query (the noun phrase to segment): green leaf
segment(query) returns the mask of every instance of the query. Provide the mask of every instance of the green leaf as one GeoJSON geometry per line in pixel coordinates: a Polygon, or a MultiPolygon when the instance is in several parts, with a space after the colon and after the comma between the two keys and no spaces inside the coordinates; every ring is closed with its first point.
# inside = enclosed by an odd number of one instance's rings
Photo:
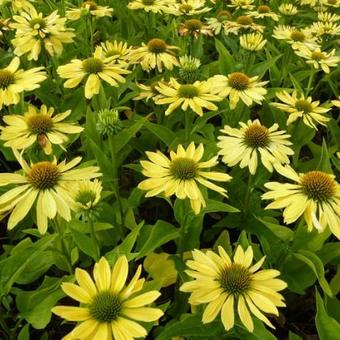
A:
{"type": "Polygon", "coordinates": [[[227,49],[220,40],[216,39],[215,40],[215,46],[217,51],[219,55],[219,69],[222,74],[226,75],[230,73],[234,70],[235,61],[232,56],[227,49]]]}
{"type": "Polygon", "coordinates": [[[294,233],[290,228],[274,223],[267,221],[264,219],[263,219],[256,217],[256,219],[262,223],[264,225],[276,236],[280,239],[284,241],[289,241],[293,239],[294,237],[294,233]]]}
{"type": "Polygon", "coordinates": [[[139,259],[147,255],[157,248],[166,243],[179,237],[179,230],[172,225],[168,223],[161,220],[158,220],[156,224],[152,226],[145,226],[144,228],[150,229],[148,236],[142,247],[139,252],[137,259],[139,259]]]}
{"type": "Polygon", "coordinates": [[[151,123],[151,122],[146,121],[145,123],[145,127],[152,133],[168,146],[170,146],[175,141],[177,137],[175,133],[171,130],[163,125],[151,123]]]}
{"type": "Polygon", "coordinates": [[[235,213],[240,212],[238,209],[230,205],[219,201],[209,199],[207,200],[207,204],[206,206],[202,211],[203,214],[215,212],[224,212],[235,213]]]}
{"type": "Polygon", "coordinates": [[[332,168],[330,161],[330,155],[328,151],[327,145],[324,139],[323,138],[321,153],[320,159],[318,165],[316,169],[327,173],[332,174],[333,173],[332,168]]]}
{"type": "Polygon", "coordinates": [[[81,232],[76,229],[74,229],[74,227],[71,222],[70,226],[70,230],[74,241],[80,250],[87,255],[88,255],[95,260],[98,260],[98,257],[94,242],[90,237],[81,232]]]}
{"type": "Polygon", "coordinates": [[[65,295],[60,288],[60,283],[66,279],[62,278],[58,279],[49,277],[45,277],[44,281],[38,289],[31,291],[23,291],[18,293],[16,299],[16,304],[20,312],[21,317],[27,320],[34,328],[39,329],[44,329],[50,321],[51,317],[51,309],[56,303],[60,299],[65,295]]]}
{"type": "Polygon", "coordinates": [[[303,340],[300,336],[290,331],[289,332],[289,336],[288,340],[303,340]]]}
{"type": "Polygon", "coordinates": [[[318,333],[320,340],[331,340],[339,338],[340,330],[340,324],[334,319],[328,315],[326,310],[322,299],[318,291],[316,289],[316,305],[317,311],[315,320],[318,333]]]}
{"type": "Polygon", "coordinates": [[[318,279],[320,285],[325,293],[329,296],[333,296],[333,294],[329,286],[329,285],[324,276],[324,267],[322,262],[318,256],[311,252],[306,250],[299,250],[298,253],[293,253],[293,257],[294,256],[301,261],[308,265],[313,271],[318,279]]]}
{"type": "Polygon", "coordinates": [[[263,324],[263,322],[256,318],[253,318],[254,326],[254,330],[251,334],[248,330],[246,330],[243,324],[237,325],[236,330],[238,331],[236,332],[239,337],[239,339],[246,340],[277,340],[277,339],[272,333],[267,330],[263,324]]]}
{"type": "Polygon", "coordinates": [[[92,151],[95,156],[100,169],[104,176],[104,180],[110,180],[112,177],[112,164],[103,151],[100,147],[100,146],[95,143],[91,138],[89,141],[89,145],[92,151]]]}
{"type": "Polygon", "coordinates": [[[17,340],[30,340],[29,328],[29,324],[26,324],[21,330],[19,334],[18,333],[18,337],[17,340]]]}

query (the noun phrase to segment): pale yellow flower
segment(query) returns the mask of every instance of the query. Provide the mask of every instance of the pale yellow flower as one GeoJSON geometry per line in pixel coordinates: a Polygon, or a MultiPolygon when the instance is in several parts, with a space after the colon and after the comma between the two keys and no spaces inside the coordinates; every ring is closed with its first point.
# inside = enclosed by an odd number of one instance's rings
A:
{"type": "Polygon", "coordinates": [[[318,20],[322,21],[323,22],[336,22],[340,20],[340,16],[334,13],[326,12],[319,12],[318,15],[318,20]]]}
{"type": "Polygon", "coordinates": [[[308,29],[309,33],[314,35],[318,37],[323,37],[336,36],[340,35],[340,26],[338,23],[334,22],[329,22],[317,21],[319,22],[314,22],[308,29]]]}
{"type": "Polygon", "coordinates": [[[165,10],[167,5],[171,4],[176,2],[176,0],[133,0],[129,2],[128,7],[131,10],[137,10],[142,9],[147,12],[161,13],[165,10]]]}
{"type": "Polygon", "coordinates": [[[173,2],[169,4],[165,7],[164,12],[170,14],[177,16],[183,16],[181,15],[189,16],[196,15],[208,12],[213,8],[206,7],[206,1],[204,0],[182,0],[177,2],[173,2]]]}
{"type": "Polygon", "coordinates": [[[103,6],[99,5],[94,1],[83,1],[79,8],[69,8],[66,12],[66,18],[72,21],[75,21],[79,19],[83,16],[88,15],[99,17],[112,16],[113,9],[108,7],[109,6],[103,6]]]}
{"type": "Polygon", "coordinates": [[[226,6],[231,7],[237,9],[250,9],[254,8],[254,0],[230,0],[229,2],[228,0],[228,5],[226,6]]]}
{"type": "Polygon", "coordinates": [[[111,60],[117,63],[124,65],[129,66],[129,60],[132,48],[133,47],[128,47],[127,43],[125,42],[115,40],[113,41],[106,41],[101,43],[101,46],[104,58],[111,58],[111,60]]]}
{"type": "Polygon", "coordinates": [[[333,234],[340,240],[340,186],[335,180],[335,176],[321,171],[311,171],[304,173],[298,173],[289,166],[276,166],[275,168],[279,173],[290,180],[295,182],[294,184],[288,183],[270,182],[265,184],[265,188],[271,190],[262,195],[262,199],[270,199],[275,200],[267,206],[266,209],[284,209],[283,214],[285,223],[289,224],[294,222],[302,216],[307,224],[309,232],[315,227],[321,233],[328,226],[333,234]]]}
{"type": "Polygon", "coordinates": [[[248,123],[240,122],[241,128],[239,129],[233,128],[227,125],[220,131],[228,136],[223,135],[218,137],[219,141],[216,145],[220,148],[219,155],[222,155],[222,161],[231,167],[239,163],[241,168],[248,167],[251,174],[255,174],[258,166],[259,159],[269,172],[273,172],[273,167],[276,163],[285,164],[290,162],[288,156],[295,154],[289,146],[293,144],[288,140],[290,136],[283,131],[278,129],[278,123],[268,128],[262,125],[259,120],[252,121],[248,119],[248,123]]]}
{"type": "Polygon", "coordinates": [[[58,145],[65,150],[64,145],[68,140],[67,134],[76,134],[82,132],[83,128],[72,123],[63,122],[63,120],[71,114],[71,110],[54,115],[54,108],[48,108],[43,104],[39,110],[32,105],[28,105],[28,111],[23,115],[7,115],[3,117],[3,120],[7,125],[0,127],[1,133],[0,139],[5,141],[4,146],[20,150],[25,149],[36,143],[43,149],[46,154],[52,154],[52,144],[58,145]]]}
{"type": "Polygon", "coordinates": [[[298,13],[298,8],[294,5],[290,3],[282,3],[278,8],[279,12],[282,14],[289,16],[293,16],[298,13]]]}
{"type": "Polygon", "coordinates": [[[252,30],[250,31],[254,31],[262,33],[265,26],[255,23],[251,16],[246,15],[242,15],[237,17],[236,21],[226,21],[224,24],[224,31],[226,34],[231,33],[238,34],[236,33],[252,30]]]}
{"type": "Polygon", "coordinates": [[[217,13],[216,17],[210,18],[206,18],[206,22],[208,26],[209,29],[216,35],[220,34],[223,29],[224,31],[224,26],[223,24],[227,21],[231,20],[232,18],[231,13],[228,11],[222,10],[217,13]]]}
{"type": "Polygon", "coordinates": [[[312,128],[317,129],[316,124],[326,125],[330,118],[324,115],[327,112],[331,109],[318,105],[321,103],[318,101],[312,101],[312,97],[305,97],[304,94],[299,95],[295,90],[291,95],[284,91],[280,91],[276,93],[276,97],[284,103],[271,103],[271,105],[277,108],[290,114],[287,120],[287,126],[294,122],[298,119],[301,118],[304,124],[312,128]]]}
{"type": "Polygon", "coordinates": [[[203,22],[197,19],[189,19],[191,20],[186,20],[185,22],[180,24],[179,29],[179,34],[182,36],[194,36],[192,37],[197,38],[201,35],[207,35],[211,36],[213,35],[211,30],[210,29],[207,25],[203,24],[203,22]]]}
{"type": "Polygon", "coordinates": [[[270,7],[266,5],[260,5],[256,10],[252,11],[248,11],[247,14],[248,15],[257,19],[269,18],[275,21],[278,21],[279,19],[279,15],[272,11],[270,7]]]}
{"type": "Polygon", "coordinates": [[[262,34],[260,33],[248,33],[250,34],[245,34],[240,36],[240,43],[241,47],[247,50],[252,51],[258,51],[262,49],[265,45],[267,41],[268,40],[264,39],[262,34]]]}
{"type": "Polygon", "coordinates": [[[77,211],[81,211],[93,209],[97,205],[101,198],[102,187],[102,183],[97,179],[92,180],[86,179],[88,180],[81,180],[75,183],[71,191],[74,204],[73,205],[73,210],[77,211]]]}
{"type": "Polygon", "coordinates": [[[75,35],[73,29],[65,27],[66,18],[61,18],[56,11],[45,17],[41,12],[39,13],[33,8],[29,9],[29,10],[21,12],[20,15],[14,15],[13,19],[15,22],[11,24],[11,27],[16,29],[15,38],[11,40],[15,48],[14,53],[19,56],[27,54],[28,60],[37,60],[43,47],[50,56],[59,55],[63,52],[63,44],[69,43],[73,42],[73,38],[75,35]]]}
{"type": "Polygon", "coordinates": [[[232,329],[235,324],[236,307],[237,313],[242,323],[249,332],[253,332],[254,326],[251,313],[271,328],[276,328],[263,313],[268,313],[278,316],[279,312],[277,307],[284,307],[285,305],[283,296],[277,292],[286,288],[287,284],[283,281],[277,278],[280,274],[279,270],[271,269],[258,270],[262,267],[265,260],[265,256],[253,265],[253,248],[250,246],[244,251],[241,246],[238,246],[232,260],[224,249],[220,245],[218,248],[218,254],[210,250],[205,252],[197,250],[192,251],[193,259],[186,262],[187,267],[189,268],[186,272],[193,280],[184,283],[180,288],[181,291],[191,293],[189,303],[194,306],[202,304],[206,306],[203,313],[202,320],[204,324],[212,322],[221,313],[221,320],[226,331],[232,329]]]}
{"type": "Polygon", "coordinates": [[[27,70],[19,69],[20,61],[19,57],[14,57],[8,66],[4,68],[0,69],[0,109],[2,109],[3,105],[7,106],[19,103],[20,99],[20,93],[27,91],[31,91],[40,87],[40,83],[46,79],[47,77],[43,67],[37,67],[27,70]]]}
{"type": "Polygon", "coordinates": [[[150,161],[140,161],[143,168],[143,174],[149,178],[139,183],[138,188],[147,192],[145,197],[152,197],[162,193],[167,197],[174,195],[180,199],[189,198],[191,206],[195,214],[199,213],[202,207],[206,206],[205,200],[198,185],[199,184],[217,192],[226,197],[227,190],[209,181],[211,180],[225,182],[230,180],[231,178],[228,174],[214,171],[205,171],[205,169],[213,167],[218,164],[218,156],[213,157],[207,161],[201,162],[204,152],[204,146],[201,144],[196,148],[193,142],[185,150],[182,145],[178,145],[177,152],[170,151],[170,159],[159,151],[155,152],[146,152],[150,161]]]}
{"type": "Polygon", "coordinates": [[[119,256],[112,269],[107,261],[103,256],[95,265],[93,271],[94,281],[87,271],[76,267],[75,277],[78,284],[67,282],[62,283],[61,288],[69,297],[80,303],[80,307],[72,306],[57,306],[51,309],[53,313],[67,320],[79,323],[72,331],[63,338],[63,340],[79,339],[88,340],[128,340],[132,340],[136,338],[144,338],[147,334],[147,330],[137,322],[152,322],[157,320],[164,314],[161,310],[157,308],[146,307],[154,302],[161,294],[155,290],[151,290],[141,293],[145,280],[146,279],[140,278],[141,272],[141,265],[139,265],[132,279],[127,283],[129,271],[128,261],[126,256],[119,256]]]}

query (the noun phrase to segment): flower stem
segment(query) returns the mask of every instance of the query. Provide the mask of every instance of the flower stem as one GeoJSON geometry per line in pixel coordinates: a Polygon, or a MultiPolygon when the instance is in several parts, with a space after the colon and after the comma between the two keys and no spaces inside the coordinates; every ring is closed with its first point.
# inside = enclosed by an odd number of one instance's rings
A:
{"type": "Polygon", "coordinates": [[[244,208],[246,215],[248,212],[250,199],[250,195],[252,190],[253,180],[253,175],[250,173],[249,172],[247,187],[247,192],[246,192],[244,208]]]}
{"type": "Polygon", "coordinates": [[[306,95],[308,95],[312,89],[312,84],[314,79],[314,75],[315,73],[312,67],[310,73],[307,87],[307,91],[306,95]]]}
{"type": "Polygon", "coordinates": [[[95,261],[98,261],[100,256],[100,250],[99,245],[95,232],[94,225],[91,213],[88,211],[85,212],[86,217],[89,227],[91,238],[93,242],[95,251],[95,261]]]}
{"type": "Polygon", "coordinates": [[[191,118],[191,112],[190,110],[186,110],[185,113],[185,142],[187,145],[190,141],[191,125],[192,125],[191,118]]]}
{"type": "Polygon", "coordinates": [[[72,262],[71,261],[67,247],[64,236],[64,231],[62,227],[57,220],[54,220],[54,226],[60,240],[61,245],[63,254],[64,256],[66,265],[69,273],[72,274],[73,274],[72,262]]]}

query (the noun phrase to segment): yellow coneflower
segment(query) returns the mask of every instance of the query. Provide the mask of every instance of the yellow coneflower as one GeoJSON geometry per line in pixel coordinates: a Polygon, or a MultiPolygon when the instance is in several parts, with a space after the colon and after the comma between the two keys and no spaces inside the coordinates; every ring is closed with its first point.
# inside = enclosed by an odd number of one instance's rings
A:
{"type": "Polygon", "coordinates": [[[158,84],[158,82],[153,82],[153,83],[149,85],[137,83],[137,86],[140,92],[139,93],[136,97],[133,98],[133,100],[146,100],[146,102],[152,99],[157,98],[155,97],[159,95],[158,89],[157,91],[156,87],[158,84]]]}
{"type": "Polygon", "coordinates": [[[128,65],[131,52],[132,48],[128,46],[126,42],[125,42],[114,40],[115,41],[110,41],[102,42],[101,45],[102,50],[104,58],[111,58],[114,62],[128,65]]]}
{"type": "Polygon", "coordinates": [[[64,88],[73,88],[77,86],[82,82],[84,78],[87,78],[85,85],[85,97],[90,99],[95,95],[99,93],[101,82],[103,80],[112,86],[118,87],[119,83],[124,83],[126,79],[122,76],[131,72],[117,64],[112,63],[111,58],[104,58],[102,49],[101,47],[97,47],[93,56],[84,60],[74,59],[68,64],[58,67],[57,72],[61,78],[68,79],[64,84],[64,88]]]}
{"type": "Polygon", "coordinates": [[[283,111],[290,113],[290,114],[287,120],[287,125],[289,125],[297,120],[297,119],[302,118],[302,121],[308,126],[312,128],[317,129],[316,124],[314,123],[320,124],[325,126],[330,119],[324,115],[326,112],[330,111],[330,108],[323,107],[319,105],[321,103],[318,101],[312,101],[312,97],[306,97],[302,94],[300,95],[295,91],[290,95],[285,91],[281,91],[276,93],[276,97],[284,103],[271,103],[271,105],[283,111]]]}
{"type": "Polygon", "coordinates": [[[232,19],[231,13],[229,11],[223,10],[217,13],[216,17],[210,18],[206,18],[206,22],[208,26],[209,29],[216,35],[220,34],[222,30],[223,28],[224,30],[224,23],[232,19]]]}
{"type": "Polygon", "coordinates": [[[178,152],[170,151],[170,159],[159,151],[155,152],[145,152],[151,161],[140,161],[143,168],[143,174],[149,178],[139,183],[138,188],[147,192],[145,197],[151,197],[163,193],[167,198],[174,194],[180,199],[189,198],[193,210],[197,215],[206,204],[202,194],[197,184],[200,184],[225,196],[227,190],[210,182],[209,180],[226,182],[232,178],[227,174],[213,171],[203,171],[207,168],[213,167],[218,164],[218,155],[207,161],[201,162],[204,152],[204,148],[201,143],[196,149],[194,143],[191,143],[186,150],[180,144],[177,149],[178,152]]]}
{"type": "Polygon", "coordinates": [[[72,196],[74,203],[73,211],[80,211],[92,209],[97,205],[101,198],[102,186],[101,182],[97,178],[93,181],[89,180],[81,180],[75,183],[72,189],[72,196]]]}
{"type": "Polygon", "coordinates": [[[247,50],[252,51],[258,51],[262,49],[265,45],[267,41],[268,40],[264,39],[262,34],[260,33],[248,33],[250,34],[245,34],[240,36],[240,43],[241,47],[247,50]]]}
{"type": "Polygon", "coordinates": [[[242,15],[238,17],[237,17],[236,21],[226,21],[224,24],[224,28],[225,32],[237,33],[241,31],[248,30],[260,32],[262,33],[264,28],[264,26],[255,23],[251,16],[246,15],[242,15]]]}
{"type": "Polygon", "coordinates": [[[298,9],[294,4],[288,3],[282,3],[278,8],[278,9],[281,14],[289,16],[293,16],[298,13],[298,9]]]}
{"type": "Polygon", "coordinates": [[[185,21],[185,22],[180,24],[179,29],[179,34],[182,36],[194,36],[192,37],[197,38],[201,35],[206,35],[213,36],[212,32],[207,25],[203,24],[203,22],[197,19],[190,19],[185,21]]]}
{"type": "Polygon", "coordinates": [[[288,156],[295,153],[289,146],[293,144],[287,139],[291,136],[284,131],[278,130],[279,126],[275,124],[269,128],[262,125],[259,120],[252,121],[250,120],[246,123],[240,121],[241,128],[238,129],[225,125],[221,131],[228,136],[219,136],[217,145],[220,149],[219,154],[222,155],[222,161],[231,167],[239,163],[241,168],[248,167],[251,174],[255,174],[258,164],[259,157],[262,163],[268,171],[273,172],[273,167],[276,163],[285,164],[290,163],[288,156]]]}
{"type": "Polygon", "coordinates": [[[46,154],[52,154],[52,144],[60,145],[63,149],[63,144],[69,140],[66,134],[74,134],[82,132],[83,128],[72,123],[63,122],[63,120],[71,114],[71,110],[54,115],[54,108],[48,108],[44,105],[41,106],[40,110],[38,110],[32,105],[28,105],[28,111],[23,115],[7,115],[3,117],[3,121],[7,124],[4,127],[0,127],[1,133],[0,139],[5,141],[4,146],[20,150],[25,149],[36,143],[43,149],[46,154]]]}
{"type": "Polygon", "coordinates": [[[10,2],[13,10],[16,13],[23,11],[28,11],[32,9],[34,9],[34,7],[29,0],[0,0],[0,6],[4,5],[8,2],[10,2]]]}
{"type": "Polygon", "coordinates": [[[305,59],[306,59],[306,63],[311,65],[316,69],[320,69],[320,68],[326,73],[330,73],[330,67],[337,67],[339,62],[340,62],[340,57],[335,55],[336,50],[334,48],[332,51],[328,52],[323,51],[319,48],[312,49],[299,47],[301,48],[294,51],[297,55],[305,59]]]}
{"type": "Polygon", "coordinates": [[[338,23],[334,22],[326,22],[318,21],[320,22],[315,22],[308,28],[308,32],[318,37],[323,37],[336,36],[340,35],[340,26],[338,23]]]}
{"type": "Polygon", "coordinates": [[[254,0],[230,0],[227,6],[230,7],[232,7],[236,9],[249,9],[247,10],[254,8],[254,0]]]}
{"type": "Polygon", "coordinates": [[[324,22],[336,22],[340,20],[340,16],[334,13],[326,12],[318,12],[318,20],[324,22]]]}
{"type": "Polygon", "coordinates": [[[14,57],[8,66],[4,68],[0,69],[0,109],[2,109],[3,105],[7,105],[6,106],[19,103],[20,99],[20,93],[26,91],[30,91],[40,87],[40,83],[46,79],[47,77],[43,67],[36,67],[25,71],[22,69],[18,69],[20,64],[20,60],[18,57],[14,57]]]}
{"type": "Polygon", "coordinates": [[[180,288],[181,291],[191,293],[189,303],[194,306],[203,304],[206,305],[202,318],[204,324],[212,322],[220,313],[223,326],[227,331],[233,328],[235,324],[235,314],[238,315],[242,323],[250,333],[254,330],[254,325],[250,312],[271,328],[275,328],[264,313],[272,314],[278,316],[279,313],[277,307],[284,307],[285,305],[283,296],[277,292],[286,288],[287,284],[283,281],[277,278],[280,274],[279,270],[271,269],[259,270],[265,261],[265,256],[253,265],[253,248],[250,246],[244,251],[241,246],[238,246],[232,260],[224,249],[220,245],[218,248],[218,254],[210,250],[205,253],[199,250],[192,251],[193,260],[186,261],[186,264],[189,269],[185,272],[194,279],[184,283],[180,288]]]}
{"type": "Polygon", "coordinates": [[[64,338],[71,339],[84,339],[117,340],[143,338],[147,335],[146,329],[136,321],[151,322],[158,320],[164,313],[158,308],[145,307],[155,301],[161,294],[157,291],[153,290],[141,293],[145,280],[140,278],[141,272],[141,265],[139,265],[137,271],[127,285],[127,279],[129,270],[127,256],[122,256],[117,259],[112,269],[107,261],[103,256],[95,265],[93,271],[94,281],[87,271],[76,267],[75,276],[78,284],[66,282],[62,283],[61,288],[67,295],[81,304],[79,307],[71,306],[57,306],[51,309],[53,313],[69,321],[75,321],[80,323],[64,338]]]}
{"type": "Polygon", "coordinates": [[[69,8],[66,12],[66,16],[68,20],[74,21],[80,19],[80,17],[87,15],[95,16],[96,17],[100,17],[111,16],[113,11],[113,9],[108,7],[109,6],[102,6],[98,5],[95,1],[83,1],[79,8],[69,8]]]}
{"type": "Polygon", "coordinates": [[[321,5],[323,5],[329,7],[340,8],[340,0],[321,0],[321,5]]]}
{"type": "Polygon", "coordinates": [[[278,21],[279,19],[279,15],[272,11],[270,7],[266,5],[261,5],[254,11],[248,11],[247,14],[248,15],[257,19],[269,18],[275,20],[273,21],[278,21]]]}
{"type": "Polygon", "coordinates": [[[175,79],[172,77],[168,83],[160,82],[156,85],[156,89],[160,94],[154,98],[155,103],[159,105],[166,104],[170,104],[168,108],[165,112],[165,116],[171,114],[176,108],[180,107],[184,112],[190,107],[197,115],[202,116],[204,108],[213,111],[217,110],[219,108],[211,102],[217,102],[222,100],[222,97],[212,93],[212,84],[208,81],[196,81],[192,84],[181,84],[175,79]]]}
{"type": "Polygon", "coordinates": [[[168,4],[166,8],[165,6],[164,12],[170,14],[177,16],[185,15],[188,16],[196,15],[208,12],[213,8],[206,7],[206,1],[204,0],[181,0],[181,1],[168,4]]]}
{"type": "Polygon", "coordinates": [[[241,72],[234,72],[227,76],[221,75],[217,75],[210,78],[211,86],[213,86],[215,93],[222,97],[228,97],[229,99],[230,108],[233,109],[236,107],[240,99],[248,106],[252,105],[253,102],[260,104],[264,99],[264,95],[268,92],[263,86],[269,82],[267,81],[258,82],[258,76],[253,77],[249,77],[245,74],[241,72]]]}
{"type": "Polygon", "coordinates": [[[283,215],[285,223],[289,224],[295,222],[302,214],[310,232],[315,227],[320,233],[328,226],[333,234],[340,240],[340,186],[335,180],[335,176],[321,171],[312,171],[298,174],[289,166],[276,166],[276,170],[282,175],[290,180],[295,182],[294,184],[288,183],[270,182],[265,184],[265,188],[271,190],[262,195],[262,199],[270,199],[275,200],[267,206],[266,209],[284,209],[283,215]]]}
{"type": "Polygon", "coordinates": [[[129,2],[128,7],[131,10],[135,10],[142,9],[147,12],[161,13],[166,9],[166,5],[177,2],[175,1],[177,0],[166,0],[168,1],[160,0],[133,0],[129,2]]]}
{"type": "Polygon", "coordinates": [[[132,63],[140,63],[143,70],[149,71],[157,68],[159,72],[163,72],[163,66],[167,69],[172,70],[174,66],[178,66],[179,64],[177,59],[175,55],[174,56],[174,51],[179,49],[177,46],[167,45],[164,40],[155,38],[150,40],[147,44],[142,43],[142,47],[137,48],[131,51],[130,59],[132,63]]]}
{"type": "Polygon", "coordinates": [[[16,150],[13,150],[15,156],[23,169],[24,174],[10,173],[0,173],[0,186],[4,186],[12,184],[18,185],[0,196],[0,216],[11,211],[7,226],[9,230],[14,228],[28,213],[36,202],[36,215],[38,231],[42,234],[46,233],[48,225],[48,219],[54,219],[57,214],[67,221],[71,219],[72,200],[70,191],[73,183],[82,179],[89,179],[101,176],[99,172],[99,168],[94,166],[70,170],[76,166],[81,160],[80,156],[67,163],[64,161],[58,164],[56,160],[39,162],[29,165],[16,150]]]}
{"type": "Polygon", "coordinates": [[[66,19],[59,16],[56,11],[45,17],[44,18],[42,13],[38,13],[33,7],[27,11],[21,12],[20,16],[14,15],[12,19],[16,22],[11,24],[11,27],[16,29],[15,37],[12,41],[13,45],[15,46],[14,53],[19,56],[27,54],[28,60],[37,60],[43,47],[51,56],[60,55],[63,51],[63,44],[74,42],[73,41],[74,34],[73,29],[65,27],[66,19]]]}

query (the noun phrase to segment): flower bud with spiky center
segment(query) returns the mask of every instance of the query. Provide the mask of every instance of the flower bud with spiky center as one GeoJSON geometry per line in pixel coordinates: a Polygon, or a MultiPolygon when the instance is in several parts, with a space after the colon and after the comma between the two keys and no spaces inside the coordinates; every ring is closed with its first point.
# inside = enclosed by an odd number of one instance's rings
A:
{"type": "Polygon", "coordinates": [[[179,77],[182,82],[187,83],[192,83],[198,80],[199,73],[198,70],[200,66],[200,60],[196,58],[189,56],[182,56],[184,57],[180,57],[180,62],[179,77]]]}
{"type": "Polygon", "coordinates": [[[117,110],[113,109],[103,109],[105,110],[101,110],[98,114],[98,118],[96,126],[97,130],[100,134],[104,136],[106,135],[108,136],[117,134],[122,128],[121,122],[119,118],[119,114],[117,110]]]}

